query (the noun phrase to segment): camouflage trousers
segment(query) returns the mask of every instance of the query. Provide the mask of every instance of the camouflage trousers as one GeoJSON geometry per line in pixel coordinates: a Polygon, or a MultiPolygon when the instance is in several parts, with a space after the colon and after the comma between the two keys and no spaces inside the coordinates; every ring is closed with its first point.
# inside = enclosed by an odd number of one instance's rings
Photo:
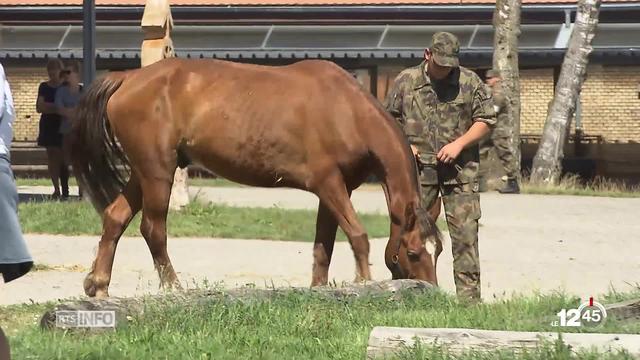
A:
{"type": "Polygon", "coordinates": [[[478,242],[478,221],[481,216],[480,204],[477,183],[454,185],[422,185],[422,195],[424,203],[429,209],[435,202],[440,192],[452,243],[453,267],[453,272],[457,295],[462,299],[479,300],[481,295],[480,268],[478,242]]]}
{"type": "Polygon", "coordinates": [[[508,136],[501,135],[499,131],[496,131],[489,137],[484,138],[479,144],[481,176],[484,176],[486,170],[486,166],[484,166],[484,171],[482,166],[483,160],[486,164],[491,147],[495,147],[497,155],[501,162],[505,174],[510,178],[516,178],[518,173],[516,166],[515,158],[510,146],[510,140],[508,136]]]}

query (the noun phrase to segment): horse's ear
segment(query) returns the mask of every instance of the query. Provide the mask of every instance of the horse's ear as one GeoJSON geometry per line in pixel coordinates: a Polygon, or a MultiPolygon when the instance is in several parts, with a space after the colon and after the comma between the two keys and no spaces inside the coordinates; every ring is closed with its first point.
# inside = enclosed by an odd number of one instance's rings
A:
{"type": "Polygon", "coordinates": [[[404,227],[406,231],[411,230],[414,228],[416,221],[416,206],[414,202],[411,202],[406,206],[405,211],[405,225],[404,227]]]}

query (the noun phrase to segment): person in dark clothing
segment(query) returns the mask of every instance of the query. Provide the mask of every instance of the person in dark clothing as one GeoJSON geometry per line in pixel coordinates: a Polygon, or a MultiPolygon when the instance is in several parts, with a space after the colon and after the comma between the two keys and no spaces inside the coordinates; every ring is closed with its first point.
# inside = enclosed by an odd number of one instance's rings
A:
{"type": "MultiPolygon", "coordinates": [[[[61,117],[61,124],[58,131],[62,135],[63,165],[63,189],[66,188],[66,193],[63,192],[62,199],[68,199],[68,188],[69,166],[71,166],[71,146],[69,134],[71,130],[71,118],[72,118],[83,91],[83,87],[80,83],[79,65],[77,61],[72,61],[63,72],[65,83],[57,89],[54,102],[58,113],[61,117]]],[[[79,187],[79,196],[82,197],[82,189],[79,187]]]]}
{"type": "MultiPolygon", "coordinates": [[[[68,170],[66,173],[63,168],[63,147],[62,149],[63,137],[59,131],[62,121],[62,117],[58,114],[54,103],[56,91],[62,84],[61,73],[63,69],[63,63],[58,59],[51,59],[47,64],[47,69],[49,80],[39,85],[36,107],[37,112],[41,114],[39,128],[38,145],[46,148],[48,160],[48,169],[54,188],[53,196],[55,200],[61,196],[60,185],[61,179],[63,184],[68,182],[68,170]]],[[[68,188],[63,187],[62,192],[68,194],[68,188]]]]}

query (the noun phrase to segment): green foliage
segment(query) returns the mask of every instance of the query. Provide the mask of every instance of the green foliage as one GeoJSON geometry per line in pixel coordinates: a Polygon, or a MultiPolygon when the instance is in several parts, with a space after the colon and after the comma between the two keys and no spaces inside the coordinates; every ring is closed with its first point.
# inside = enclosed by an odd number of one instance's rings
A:
{"type": "MultiPolygon", "coordinates": [[[[173,237],[209,237],[309,241],[313,241],[315,236],[316,211],[308,210],[288,210],[277,208],[247,208],[218,205],[206,205],[196,202],[192,202],[182,210],[168,213],[168,234],[173,237]]],[[[20,203],[19,208],[20,221],[24,233],[40,233],[70,235],[99,235],[102,231],[102,221],[91,205],[85,201],[73,202],[20,203]]],[[[389,237],[389,220],[387,215],[377,214],[358,214],[368,232],[370,238],[389,237]]],[[[125,236],[140,236],[140,215],[139,213],[125,231],[125,236]]],[[[337,239],[341,241],[347,240],[340,228],[337,239]]]]}
{"type": "MultiPolygon", "coordinates": [[[[149,303],[143,315],[134,318],[125,326],[116,331],[97,334],[57,331],[43,332],[32,319],[44,309],[41,305],[25,305],[0,308],[0,325],[8,324],[11,345],[15,359],[360,359],[364,358],[369,334],[374,326],[421,327],[448,327],[532,331],[556,331],[547,320],[560,309],[576,306],[580,300],[560,294],[520,297],[493,303],[469,306],[458,303],[455,298],[439,291],[422,294],[403,294],[398,301],[384,296],[341,299],[329,299],[319,294],[287,292],[268,298],[247,298],[241,301],[213,298],[196,306],[186,307],[179,303],[149,303]]],[[[525,353],[514,354],[508,351],[472,352],[456,358],[444,348],[427,344],[419,344],[398,354],[398,359],[463,359],[467,360],[494,359],[629,359],[623,354],[583,353],[579,358],[560,343],[543,346],[525,353]]],[[[640,323],[622,325],[609,318],[602,329],[566,329],[572,331],[640,333],[640,323]]]]}

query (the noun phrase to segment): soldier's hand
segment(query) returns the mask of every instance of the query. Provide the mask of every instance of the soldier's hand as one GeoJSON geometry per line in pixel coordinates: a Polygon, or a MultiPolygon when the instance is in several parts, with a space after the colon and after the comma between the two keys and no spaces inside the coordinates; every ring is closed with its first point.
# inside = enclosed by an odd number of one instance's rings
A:
{"type": "Polygon", "coordinates": [[[419,157],[419,153],[418,149],[414,145],[410,145],[414,156],[419,157]]]}
{"type": "Polygon", "coordinates": [[[455,142],[450,143],[446,145],[438,152],[437,157],[438,160],[446,164],[452,163],[458,156],[463,149],[463,147],[459,143],[455,142]]]}

